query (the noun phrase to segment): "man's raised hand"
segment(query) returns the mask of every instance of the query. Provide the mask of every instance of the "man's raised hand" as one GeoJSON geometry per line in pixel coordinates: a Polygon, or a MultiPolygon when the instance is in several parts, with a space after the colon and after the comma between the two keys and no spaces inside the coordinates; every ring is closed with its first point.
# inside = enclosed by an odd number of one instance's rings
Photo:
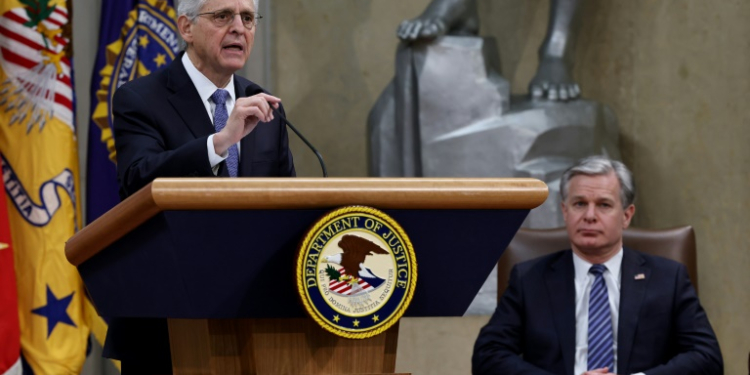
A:
{"type": "Polygon", "coordinates": [[[243,138],[253,131],[259,122],[271,122],[274,118],[272,107],[277,109],[282,99],[264,93],[260,93],[253,96],[238,98],[224,128],[218,133],[213,138],[215,152],[219,155],[223,155],[230,146],[237,143],[243,138]]]}

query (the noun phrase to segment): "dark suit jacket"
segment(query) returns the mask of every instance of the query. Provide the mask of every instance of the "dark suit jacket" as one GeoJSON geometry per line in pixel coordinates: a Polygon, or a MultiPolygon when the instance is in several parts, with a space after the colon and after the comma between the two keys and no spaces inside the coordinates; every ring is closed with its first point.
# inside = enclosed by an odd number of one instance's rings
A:
{"type": "MultiPolygon", "coordinates": [[[[166,68],[125,84],[116,90],[113,101],[114,129],[120,197],[125,199],[158,177],[214,177],[208,158],[207,138],[215,132],[213,124],[181,61],[181,54],[166,68]]],[[[127,318],[111,320],[104,351],[104,356],[123,360],[123,369],[131,373],[171,373],[171,365],[166,321],[162,319],[127,318]]],[[[260,177],[295,176],[292,156],[289,149],[286,127],[277,118],[268,123],[261,123],[240,142],[240,160],[238,173],[240,177],[260,177]]],[[[243,97],[248,87],[255,91],[263,89],[253,83],[235,74],[234,79],[236,98],[243,97]]],[[[225,163],[221,162],[218,177],[229,177],[225,163]]]]}
{"type": "MultiPolygon", "coordinates": [[[[158,177],[214,177],[208,158],[207,138],[215,132],[213,124],[181,61],[181,54],[167,68],[127,83],[118,88],[113,98],[114,132],[121,199],[127,197],[158,177]]],[[[268,123],[261,123],[240,142],[240,160],[238,174],[242,177],[256,177],[295,176],[292,156],[288,146],[287,130],[283,123],[277,118],[268,123]]],[[[248,86],[261,90],[259,86],[235,74],[234,81],[236,98],[243,97],[248,86]]],[[[219,170],[219,175],[229,177],[223,161],[219,170]]],[[[280,113],[284,113],[283,107],[279,107],[280,113]]]]}
{"type": "MultiPolygon", "coordinates": [[[[618,331],[617,368],[619,375],[644,372],[648,375],[669,374],[723,374],[723,364],[718,342],[690,281],[685,267],[677,262],[624,249],[621,272],[621,287],[618,331]],[[643,273],[644,278],[637,280],[635,276],[643,273]]],[[[575,294],[573,257],[571,249],[519,264],[513,268],[508,287],[490,321],[481,331],[475,345],[472,363],[474,374],[573,374],[575,345],[575,294]]]]}

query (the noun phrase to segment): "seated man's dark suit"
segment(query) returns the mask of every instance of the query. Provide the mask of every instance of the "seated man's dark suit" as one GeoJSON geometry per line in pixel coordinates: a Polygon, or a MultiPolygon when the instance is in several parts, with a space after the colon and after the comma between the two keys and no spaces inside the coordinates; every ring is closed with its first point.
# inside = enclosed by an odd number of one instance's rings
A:
{"type": "MultiPolygon", "coordinates": [[[[116,90],[113,101],[114,132],[117,155],[117,165],[121,199],[125,199],[155,179],[161,177],[215,177],[208,158],[207,139],[216,130],[198,93],[182,63],[180,55],[166,68],[125,84],[116,90]]],[[[110,325],[104,352],[104,356],[123,360],[123,369],[131,373],[140,373],[142,368],[150,373],[170,373],[171,367],[167,326],[166,321],[159,319],[126,319],[113,319],[110,325]]],[[[270,122],[258,124],[253,131],[240,142],[238,177],[287,177],[296,176],[285,125],[277,118],[270,122]]],[[[234,90],[237,98],[244,97],[248,86],[253,93],[263,91],[259,86],[241,77],[234,75],[234,90]]],[[[218,177],[229,177],[225,161],[220,163],[218,177]]],[[[281,105],[278,110],[283,114],[281,105]]]]}
{"type": "MultiPolygon", "coordinates": [[[[648,375],[669,374],[723,374],[723,364],[718,342],[688,276],[686,268],[677,262],[624,249],[621,270],[621,280],[619,322],[617,337],[617,374],[628,374],[644,372],[648,375]]],[[[472,363],[474,374],[573,374],[576,343],[575,295],[573,254],[570,249],[516,265],[512,271],[508,287],[490,321],[481,331],[475,345],[472,363]]]]}

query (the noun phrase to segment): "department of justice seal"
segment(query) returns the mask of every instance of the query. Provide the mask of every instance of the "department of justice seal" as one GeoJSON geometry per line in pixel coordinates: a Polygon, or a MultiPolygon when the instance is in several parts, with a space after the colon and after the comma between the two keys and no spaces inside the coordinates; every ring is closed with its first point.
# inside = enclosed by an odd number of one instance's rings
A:
{"type": "Polygon", "coordinates": [[[416,285],[417,267],[413,247],[403,229],[391,218],[379,210],[361,206],[351,206],[338,209],[324,216],[308,231],[301,245],[296,264],[297,287],[306,311],[323,328],[339,336],[354,339],[368,338],[382,333],[398,321],[410,303],[416,285]]]}

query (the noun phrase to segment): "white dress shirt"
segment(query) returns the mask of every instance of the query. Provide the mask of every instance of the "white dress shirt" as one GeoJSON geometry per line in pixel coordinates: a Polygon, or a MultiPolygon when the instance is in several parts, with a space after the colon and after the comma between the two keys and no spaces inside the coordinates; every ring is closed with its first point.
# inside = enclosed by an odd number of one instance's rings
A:
{"type": "MultiPolygon", "coordinates": [[[[594,274],[589,273],[592,264],[584,260],[574,252],[573,257],[575,276],[575,307],[576,327],[574,375],[579,375],[587,371],[588,349],[588,322],[589,296],[595,278],[594,274]]],[[[608,269],[602,274],[607,288],[612,323],[614,347],[614,368],[608,370],[615,374],[617,367],[618,324],[621,280],[620,276],[623,250],[621,250],[603,264],[608,269]]]]}
{"type": "MultiPolygon", "coordinates": [[[[182,62],[193,84],[198,92],[204,106],[212,122],[214,121],[214,112],[216,104],[210,99],[214,92],[219,88],[197,69],[189,58],[187,52],[182,57],[182,62]]],[[[222,155],[218,155],[215,150],[213,140],[214,135],[208,136],[207,144],[208,158],[215,176],[218,172],[219,164],[228,157],[228,150],[222,155]]],[[[234,77],[232,76],[228,84],[222,88],[229,92],[229,96],[226,101],[227,114],[231,114],[235,103],[234,77]]],[[[238,158],[240,154],[240,144],[237,142],[238,154],[238,158]]]]}

